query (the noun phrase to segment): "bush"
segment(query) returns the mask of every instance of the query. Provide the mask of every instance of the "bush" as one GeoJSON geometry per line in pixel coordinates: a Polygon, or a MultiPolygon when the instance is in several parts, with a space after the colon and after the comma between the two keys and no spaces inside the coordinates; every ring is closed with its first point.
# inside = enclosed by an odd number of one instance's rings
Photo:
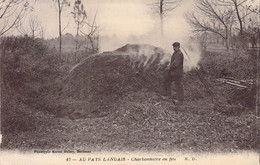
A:
{"type": "Polygon", "coordinates": [[[234,77],[238,79],[251,79],[255,78],[256,72],[256,52],[243,51],[241,50],[239,51],[235,52],[209,52],[205,51],[202,55],[202,59],[199,64],[200,68],[200,71],[206,75],[214,78],[225,77],[234,77]]]}
{"type": "Polygon", "coordinates": [[[202,77],[206,77],[211,78],[214,89],[214,93],[218,93],[217,91],[221,92],[218,99],[220,100],[224,98],[229,102],[236,105],[243,106],[249,108],[253,108],[255,105],[256,87],[254,83],[252,85],[248,82],[255,82],[257,69],[256,68],[256,53],[258,52],[254,51],[237,50],[232,52],[210,52],[204,51],[202,59],[199,64],[200,67],[199,72],[204,76],[202,77]],[[221,85],[214,80],[218,78],[224,78],[231,77],[235,79],[241,80],[245,80],[245,84],[249,87],[246,89],[242,89],[235,86],[225,85],[227,86],[221,85]]]}
{"type": "Polygon", "coordinates": [[[40,39],[35,39],[28,37],[5,37],[1,39],[0,47],[1,53],[1,72],[2,108],[2,119],[3,134],[18,131],[22,131],[36,127],[32,125],[37,122],[33,121],[33,108],[29,108],[25,109],[26,105],[34,105],[39,103],[37,102],[42,102],[41,98],[52,90],[52,85],[57,77],[61,75],[59,70],[60,64],[58,56],[53,55],[43,43],[40,39]]]}

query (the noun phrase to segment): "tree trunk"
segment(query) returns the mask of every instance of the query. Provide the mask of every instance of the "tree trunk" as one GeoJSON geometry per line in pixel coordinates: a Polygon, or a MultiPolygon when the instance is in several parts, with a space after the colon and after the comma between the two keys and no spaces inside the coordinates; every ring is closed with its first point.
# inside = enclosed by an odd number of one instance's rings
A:
{"type": "Polygon", "coordinates": [[[257,88],[256,97],[256,117],[259,117],[260,101],[260,63],[259,65],[260,61],[260,53],[256,51],[257,57],[256,64],[257,62],[257,69],[256,84],[256,90],[257,88]]]}
{"type": "Polygon", "coordinates": [[[160,7],[159,5],[160,9],[160,26],[161,34],[161,38],[163,35],[163,1],[165,0],[160,0],[160,7]]]}
{"type": "Polygon", "coordinates": [[[77,23],[77,27],[76,38],[76,50],[77,52],[79,48],[78,44],[79,45],[78,43],[79,39],[78,35],[79,37],[78,32],[79,34],[79,23],[77,23]]]}
{"type": "Polygon", "coordinates": [[[163,29],[163,17],[164,16],[160,15],[160,29],[161,37],[163,37],[163,32],[164,34],[163,29]]]}
{"type": "MultiPolygon", "coordinates": [[[[5,131],[3,125],[5,116],[5,112],[3,110],[5,105],[4,100],[6,99],[3,99],[4,84],[2,83],[4,83],[3,78],[3,67],[2,69],[3,65],[2,64],[4,60],[5,54],[5,47],[4,45],[6,44],[2,43],[4,47],[1,49],[0,50],[1,53],[0,58],[1,58],[0,63],[0,89],[1,93],[0,94],[1,102],[0,117],[1,122],[0,126],[1,124],[0,131],[0,136],[2,136],[2,144],[5,139],[4,133],[5,131]],[[3,133],[3,137],[2,135],[3,133]]],[[[3,41],[4,43],[4,40],[3,41]]]]}
{"type": "Polygon", "coordinates": [[[33,28],[32,33],[32,37],[34,40],[35,36],[35,30],[33,28]]]}
{"type": "Polygon", "coordinates": [[[93,41],[92,37],[88,35],[88,38],[90,42],[91,46],[91,54],[95,53],[95,50],[93,41]]]}
{"type": "Polygon", "coordinates": [[[239,29],[240,27],[239,32],[239,37],[240,41],[239,41],[241,44],[242,48],[246,48],[247,46],[247,41],[245,40],[245,36],[243,28],[243,22],[239,12],[238,5],[236,0],[233,0],[233,1],[235,8],[237,17],[239,24],[239,29]]]}
{"type": "Polygon", "coordinates": [[[240,35],[243,35],[243,23],[239,13],[238,6],[237,2],[235,1],[233,1],[234,3],[237,16],[239,22],[240,30],[240,35]]]}
{"type": "Polygon", "coordinates": [[[225,40],[225,42],[227,50],[229,50],[229,42],[227,37],[225,40]]]}
{"type": "Polygon", "coordinates": [[[99,34],[97,34],[97,52],[99,52],[99,34]]]}
{"type": "Polygon", "coordinates": [[[59,12],[58,10],[59,14],[59,52],[61,56],[61,51],[62,41],[61,36],[62,38],[61,25],[61,5],[60,7],[61,3],[60,5],[60,0],[58,0],[58,8],[59,12]]]}
{"type": "Polygon", "coordinates": [[[78,44],[78,39],[79,33],[78,35],[79,31],[79,28],[80,24],[79,19],[79,15],[80,11],[79,10],[79,6],[78,8],[77,21],[76,20],[77,26],[76,39],[76,50],[77,52],[79,48],[77,47],[79,47],[78,44]]]}
{"type": "Polygon", "coordinates": [[[229,33],[228,28],[225,24],[225,42],[227,50],[229,50],[229,33]]]}

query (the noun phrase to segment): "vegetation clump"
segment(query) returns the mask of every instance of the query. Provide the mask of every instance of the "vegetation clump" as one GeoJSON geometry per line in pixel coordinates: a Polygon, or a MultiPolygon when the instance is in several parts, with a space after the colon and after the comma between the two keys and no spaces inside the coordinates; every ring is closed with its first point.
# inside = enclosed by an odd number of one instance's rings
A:
{"type": "MultiPolygon", "coordinates": [[[[2,37],[0,46],[1,50],[1,88],[2,92],[1,96],[2,106],[2,116],[4,116],[4,120],[2,122],[3,133],[12,133],[16,131],[23,131],[28,129],[35,128],[35,124],[39,120],[31,116],[44,108],[43,105],[39,105],[39,103],[44,101],[40,100],[46,95],[51,93],[54,88],[55,81],[57,77],[61,76],[62,73],[59,69],[60,65],[59,58],[53,53],[49,51],[48,47],[45,46],[40,39],[35,39],[28,37],[2,37]]],[[[46,102],[42,104],[47,104],[46,102]]]]}

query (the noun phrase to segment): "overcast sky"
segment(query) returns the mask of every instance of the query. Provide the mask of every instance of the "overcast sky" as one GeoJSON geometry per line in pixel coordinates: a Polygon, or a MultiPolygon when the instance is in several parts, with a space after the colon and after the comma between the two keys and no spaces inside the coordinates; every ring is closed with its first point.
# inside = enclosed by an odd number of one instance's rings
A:
{"type": "MultiPolygon", "coordinates": [[[[90,19],[94,17],[95,12],[97,11],[97,23],[99,26],[101,35],[115,35],[125,37],[131,35],[142,35],[153,31],[158,29],[156,19],[158,19],[157,15],[153,14],[148,4],[155,0],[82,0],[90,19]]],[[[58,14],[56,4],[53,0],[37,0],[35,5],[33,14],[37,15],[37,16],[43,25],[46,29],[45,36],[47,38],[58,37],[58,14]]],[[[165,31],[169,30],[184,33],[190,29],[184,18],[184,14],[187,10],[192,8],[192,0],[183,0],[180,6],[167,17],[165,23],[165,31]]],[[[71,13],[74,0],[70,0],[72,4],[71,7],[66,9],[63,13],[62,18],[63,22],[63,26],[69,25],[65,30],[64,33],[71,33],[75,36],[76,30],[71,13]]]]}
{"type": "MultiPolygon", "coordinates": [[[[185,47],[189,47],[193,45],[195,51],[189,52],[191,56],[197,59],[193,61],[198,61],[199,57],[199,51],[197,51],[196,47],[197,42],[189,40],[191,33],[191,28],[186,21],[185,17],[185,13],[194,10],[194,0],[182,0],[179,6],[166,17],[164,27],[164,36],[161,40],[158,20],[159,16],[152,12],[149,5],[153,2],[157,2],[160,0],[81,0],[85,8],[88,15],[88,20],[93,19],[95,12],[97,12],[97,24],[99,28],[101,36],[109,36],[100,40],[100,51],[106,51],[113,50],[129,43],[141,43],[150,44],[161,47],[170,52],[172,49],[171,43],[178,41],[185,47]]],[[[44,38],[51,38],[58,37],[58,16],[56,0],[37,0],[34,6],[34,10],[31,14],[37,17],[45,29],[44,38]]],[[[73,10],[72,8],[75,0],[69,0],[71,4],[70,8],[65,9],[62,14],[62,27],[69,26],[64,30],[63,34],[67,33],[76,34],[76,27],[71,13],[73,10]]],[[[259,0],[248,0],[248,2],[253,1],[258,4],[259,0]]],[[[26,28],[26,19],[24,25],[26,28]]],[[[16,31],[12,31],[13,35],[16,31]]]]}

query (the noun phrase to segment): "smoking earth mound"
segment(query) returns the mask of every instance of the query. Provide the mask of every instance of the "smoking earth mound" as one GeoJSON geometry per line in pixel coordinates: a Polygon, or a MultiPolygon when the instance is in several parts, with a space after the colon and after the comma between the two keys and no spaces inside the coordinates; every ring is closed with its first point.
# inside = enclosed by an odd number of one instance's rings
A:
{"type": "Polygon", "coordinates": [[[83,102],[84,106],[81,108],[77,107],[75,111],[69,117],[74,118],[96,117],[109,114],[118,108],[118,101],[133,92],[136,92],[145,89],[151,92],[160,93],[162,92],[162,84],[167,65],[167,63],[162,64],[161,61],[165,55],[162,49],[149,45],[132,45],[128,44],[112,52],[106,52],[92,56],[86,59],[71,70],[66,80],[65,87],[62,92],[66,97],[83,102]]]}

